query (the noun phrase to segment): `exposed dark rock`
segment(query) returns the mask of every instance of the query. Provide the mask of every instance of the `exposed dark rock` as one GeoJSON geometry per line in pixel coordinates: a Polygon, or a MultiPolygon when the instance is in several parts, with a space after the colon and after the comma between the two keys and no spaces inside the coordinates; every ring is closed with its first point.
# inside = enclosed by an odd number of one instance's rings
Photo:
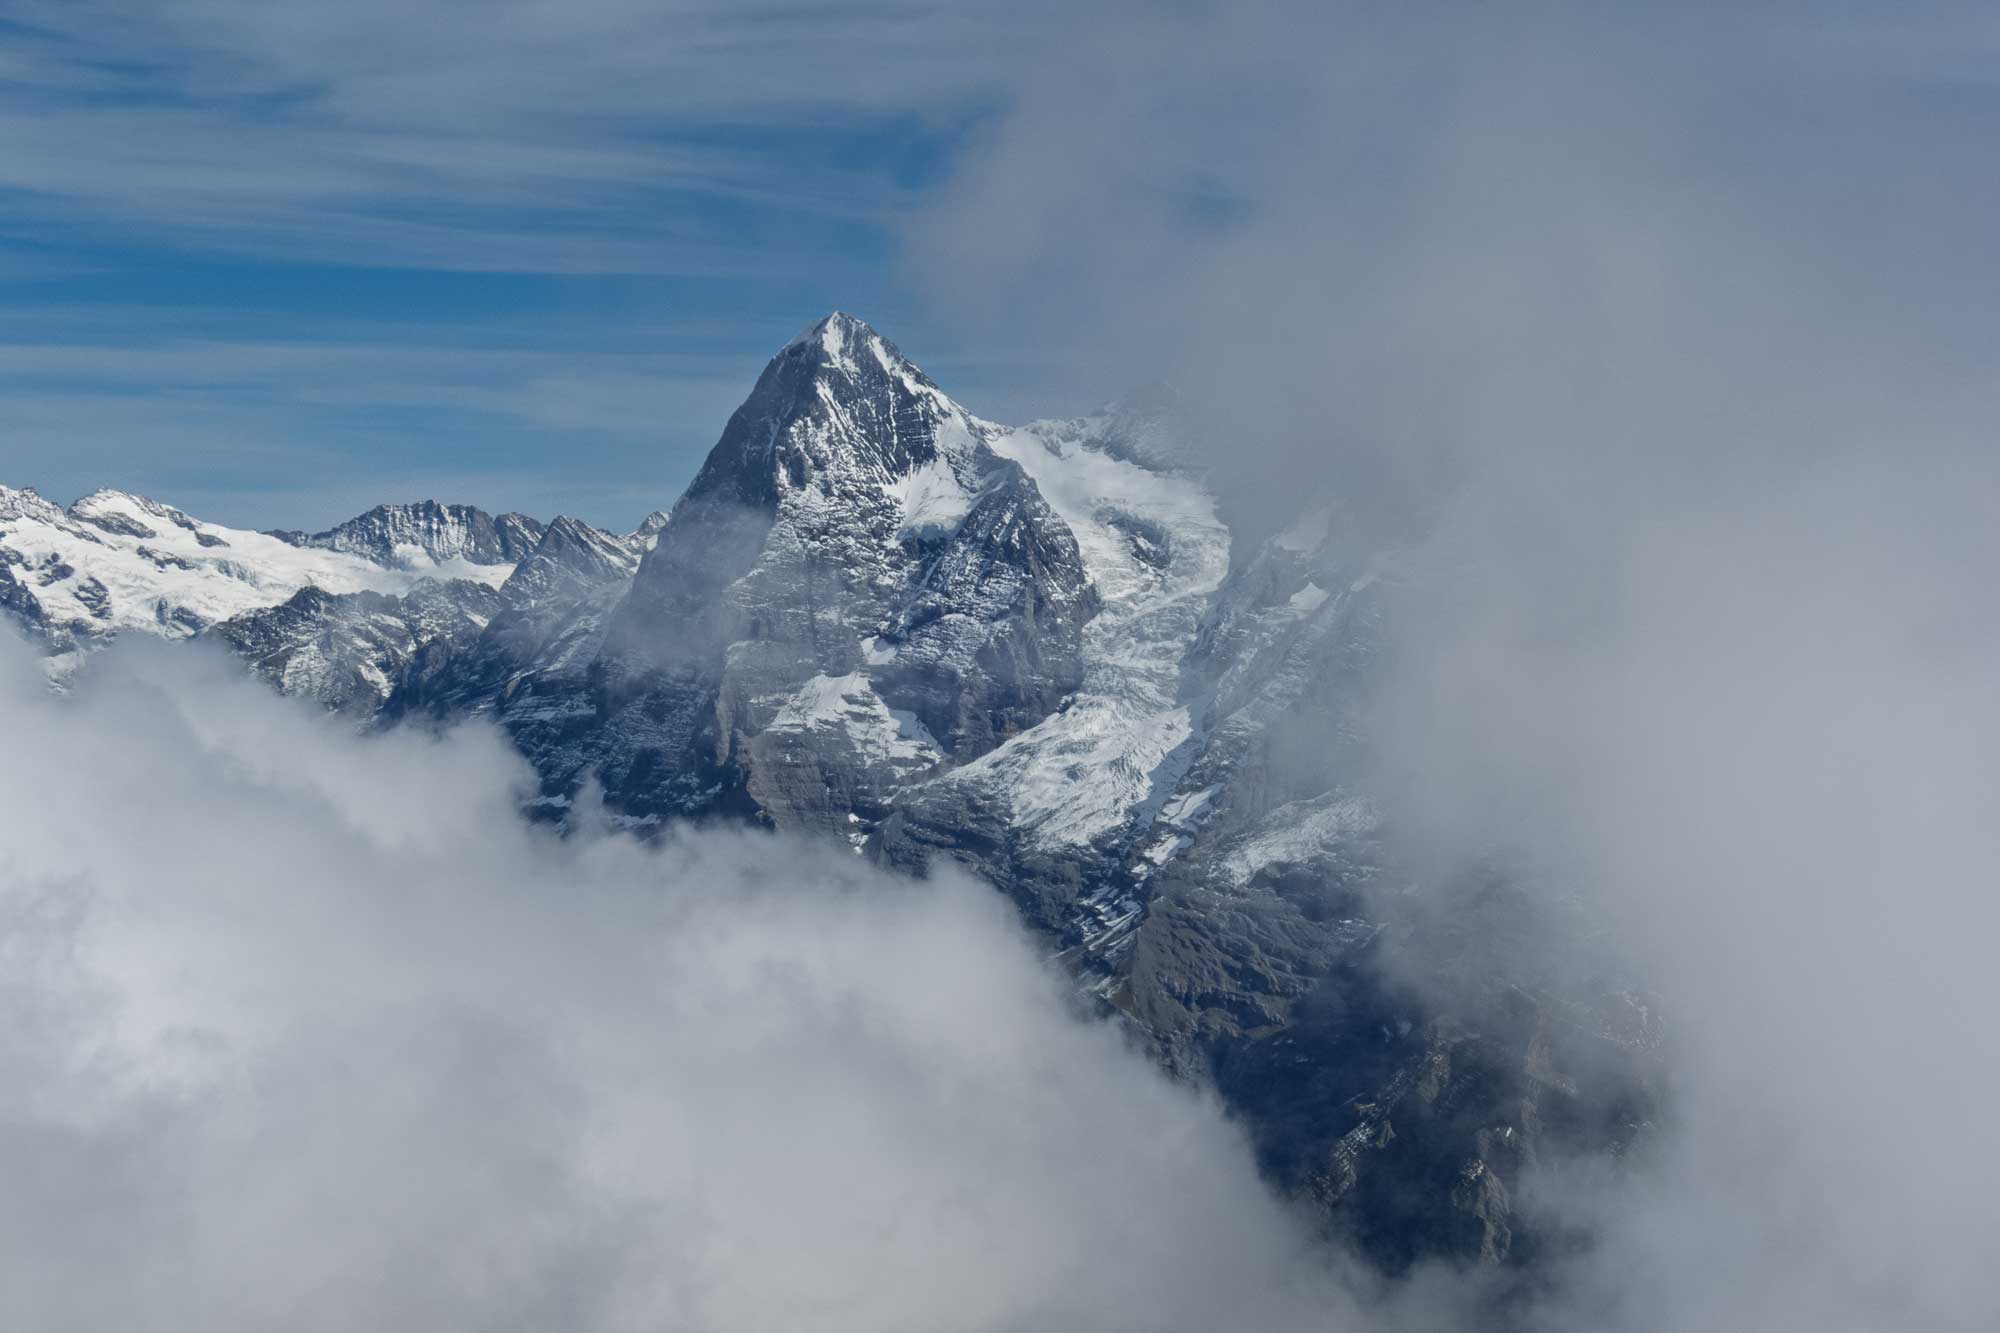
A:
{"type": "Polygon", "coordinates": [[[422,580],[402,598],[371,592],[332,594],[308,586],[280,606],[238,616],[212,627],[207,636],[230,645],[259,674],[287,692],[315,698],[329,707],[369,717],[379,710],[419,649],[476,635],[504,605],[499,593],[485,584],[462,580],[422,580]]]}
{"type": "Polygon", "coordinates": [[[138,549],[138,554],[143,558],[153,563],[155,567],[163,570],[171,568],[190,571],[196,568],[194,563],[183,558],[142,545],[138,549]]]}
{"type": "Polygon", "coordinates": [[[112,615],[112,605],[109,590],[101,581],[94,577],[87,577],[79,584],[76,593],[77,600],[85,606],[94,618],[107,619],[112,615]]]}
{"type": "Polygon", "coordinates": [[[45,621],[41,604],[30,589],[19,580],[8,562],[0,560],[0,611],[4,611],[25,627],[31,628],[40,626],[45,621]]]}
{"type": "Polygon", "coordinates": [[[156,539],[159,534],[156,530],[124,514],[115,512],[78,514],[82,520],[110,533],[129,536],[145,540],[156,539]]]}

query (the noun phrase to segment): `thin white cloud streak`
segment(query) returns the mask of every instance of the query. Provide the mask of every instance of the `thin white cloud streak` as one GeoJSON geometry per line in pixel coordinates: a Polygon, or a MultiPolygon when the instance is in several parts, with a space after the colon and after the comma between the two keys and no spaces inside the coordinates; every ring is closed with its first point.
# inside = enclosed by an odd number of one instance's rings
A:
{"type": "Polygon", "coordinates": [[[429,5],[419,11],[374,1],[336,6],[191,1],[17,6],[27,33],[13,59],[18,75],[0,110],[15,142],[0,181],[18,190],[17,215],[177,229],[206,244],[336,262],[566,272],[718,272],[762,262],[733,234],[660,209],[663,191],[755,201],[768,208],[864,220],[890,217],[905,194],[890,174],[757,147],[755,131],[860,127],[887,117],[962,115],[990,96],[998,74],[1032,50],[1048,26],[1036,8],[891,3],[877,6],[515,2],[429,5]]]}
{"type": "Polygon", "coordinates": [[[135,345],[31,343],[0,344],[0,382],[44,388],[61,386],[107,396],[143,391],[217,400],[255,398],[273,406],[428,407],[496,416],[550,430],[601,431],[638,440],[656,438],[663,425],[694,416],[706,426],[724,418],[742,394],[742,358],[666,352],[574,352],[471,348],[421,343],[327,343],[193,339],[135,345]]]}
{"type": "Polygon", "coordinates": [[[951,876],[925,884],[881,878],[849,857],[754,835],[686,834],[653,851],[620,836],[556,839],[521,822],[512,803],[529,773],[493,732],[360,739],[199,653],[120,646],[67,700],[49,697],[23,649],[0,647],[0,808],[0,1166],[0,1322],[18,1328],[455,1328],[924,1330],[1326,1328],[1348,1307],[1212,1108],[1160,1078],[1108,1028],[1082,1023],[1026,947],[1000,896],[951,876]]]}
{"type": "Polygon", "coordinates": [[[785,118],[825,104],[904,107],[913,93],[954,97],[987,77],[1023,39],[1017,19],[978,7],[893,0],[870,4],[728,4],[702,0],[598,0],[579,6],[548,0],[443,0],[418,17],[378,0],[340,7],[244,3],[239,0],[102,0],[82,5],[31,3],[18,7],[20,19],[47,34],[50,55],[88,58],[108,39],[149,53],[134,81],[157,79],[162,68],[173,87],[223,97],[300,93],[357,121],[485,121],[493,115],[572,118],[672,104],[705,111],[728,109],[747,119],[785,118]],[[957,65],[937,63],[940,52],[964,55],[957,65]]]}

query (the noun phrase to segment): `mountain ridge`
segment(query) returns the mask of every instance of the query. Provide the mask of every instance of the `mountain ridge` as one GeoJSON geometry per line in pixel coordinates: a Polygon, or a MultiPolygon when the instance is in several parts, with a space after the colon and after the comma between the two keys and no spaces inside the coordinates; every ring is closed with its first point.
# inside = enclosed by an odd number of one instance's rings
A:
{"type": "Polygon", "coordinates": [[[1014,428],[973,417],[868,324],[835,311],[774,354],[676,505],[623,537],[560,515],[545,525],[432,502],[380,507],[298,543],[204,524],[144,498],[98,491],[82,514],[0,487],[0,606],[52,645],[129,629],[223,642],[270,682],[377,728],[490,718],[534,765],[542,783],[530,813],[560,822],[589,790],[611,824],[645,834],[682,819],[723,819],[794,831],[913,873],[956,862],[1004,892],[1094,1005],[1123,1018],[1175,1076],[1213,1087],[1247,1129],[1267,1177],[1388,1271],[1437,1257],[1521,1268],[1541,1242],[1509,1193],[1538,1151],[1624,1152],[1653,1114],[1658,1021],[1628,983],[1550,976],[1536,960],[1583,929],[1504,878],[1428,885],[1401,863],[1395,832],[1368,788],[1371,698],[1391,620],[1425,591],[1419,561],[1374,547],[1317,500],[1274,536],[1244,542],[1179,439],[1170,397],[1014,428]],[[195,592],[229,577],[256,589],[256,602],[210,617],[195,592]],[[82,579],[115,565],[127,582],[90,594],[82,579]]]}

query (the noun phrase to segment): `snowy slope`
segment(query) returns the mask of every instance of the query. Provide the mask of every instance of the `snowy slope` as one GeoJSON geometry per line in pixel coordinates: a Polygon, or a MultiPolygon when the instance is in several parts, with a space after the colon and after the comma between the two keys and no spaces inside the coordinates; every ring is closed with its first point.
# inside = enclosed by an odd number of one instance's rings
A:
{"type": "Polygon", "coordinates": [[[119,491],[99,490],[64,510],[29,489],[0,488],[0,557],[36,603],[33,628],[52,650],[65,651],[120,632],[141,631],[178,639],[245,612],[282,603],[309,585],[331,593],[404,592],[424,577],[466,578],[497,586],[511,574],[513,565],[415,559],[405,568],[389,568],[355,552],[297,546],[275,536],[202,522],[168,505],[119,491]]]}
{"type": "Polygon", "coordinates": [[[1185,763],[1176,759],[1194,735],[1194,720],[1181,696],[1182,665],[1209,599],[1227,573],[1231,540],[1211,497],[1195,478],[1145,466],[1133,456],[1102,448],[1102,418],[1037,423],[992,439],[993,452],[1021,465],[1074,535],[1087,573],[1100,599],[1100,612],[1083,630],[1084,675],[1068,706],[973,762],[938,779],[938,784],[968,786],[987,804],[1002,807],[1013,826],[1046,847],[1082,847],[1114,834],[1175,786],[1185,763]]]}
{"type": "Polygon", "coordinates": [[[636,539],[616,536],[569,517],[559,517],[540,531],[538,544],[496,590],[489,582],[463,579],[421,579],[405,595],[333,594],[311,587],[281,605],[247,612],[211,628],[209,635],[232,646],[258,672],[287,693],[309,697],[364,721],[384,709],[401,689],[409,706],[423,707],[419,697],[455,656],[481,663],[464,671],[468,684],[496,687],[494,660],[537,646],[592,598],[630,580],[641,555],[636,539]],[[499,642],[485,638],[490,628],[499,642]]]}

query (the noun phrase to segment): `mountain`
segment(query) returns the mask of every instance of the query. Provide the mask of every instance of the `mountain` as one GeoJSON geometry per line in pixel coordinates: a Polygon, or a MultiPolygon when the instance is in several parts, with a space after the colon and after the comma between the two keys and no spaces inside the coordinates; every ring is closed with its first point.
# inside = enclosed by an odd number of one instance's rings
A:
{"type": "Polygon", "coordinates": [[[538,521],[513,512],[493,517],[471,506],[427,500],[410,504],[380,505],[327,531],[309,536],[292,531],[273,534],[293,545],[357,554],[385,568],[409,568],[421,565],[444,567],[458,561],[470,566],[511,565],[526,557],[540,540],[544,529],[538,521]]]}
{"type": "Polygon", "coordinates": [[[1509,1193],[1537,1152],[1622,1152],[1649,1120],[1659,1034],[1655,1009],[1628,984],[1546,972],[1543,959],[1587,956],[1588,928],[1504,878],[1429,886],[1407,865],[1366,784],[1370,696],[1388,620],[1401,600],[1427,595],[1424,577],[1362,543],[1337,507],[1311,504],[1276,537],[1243,551],[1172,437],[1170,402],[1009,429],[972,417],[867,326],[836,314],[782,348],[730,422],[624,596],[584,604],[499,664],[488,653],[471,673],[447,662],[425,686],[433,717],[490,709],[543,774],[545,811],[560,814],[590,776],[617,817],[642,830],[673,818],[731,817],[845,839],[860,853],[913,871],[949,858],[1003,889],[1089,991],[1136,1023],[1168,1069],[1215,1087],[1250,1131],[1271,1177],[1389,1269],[1439,1255],[1522,1265],[1537,1245],[1509,1193]]]}
{"type": "MultiPolygon", "coordinates": [[[[223,620],[286,601],[306,588],[334,594],[404,592],[429,573],[443,572],[447,564],[413,552],[394,564],[381,561],[361,550],[293,542],[271,535],[203,522],[158,501],[114,490],[99,490],[64,509],[27,489],[0,489],[0,601],[50,654],[69,662],[77,652],[122,632],[145,632],[172,638],[190,637],[223,620]]],[[[496,585],[512,572],[511,564],[450,565],[450,569],[496,585]]]]}
{"type": "Polygon", "coordinates": [[[774,355],[672,511],[621,537],[565,517],[547,524],[432,503],[381,507],[323,534],[268,536],[215,528],[135,497],[90,498],[65,512],[27,492],[0,492],[0,607],[50,636],[92,619],[100,586],[121,626],[225,642],[275,685],[377,726],[497,722],[541,775],[534,815],[561,821],[589,791],[613,821],[642,834],[678,819],[731,819],[841,841],[857,854],[913,872],[950,861],[1005,892],[1090,1000],[1122,1018],[1175,1076],[1212,1087],[1243,1125],[1273,1183],[1390,1272],[1433,1257],[1525,1267],[1547,1243],[1515,1200],[1525,1165],[1549,1154],[1629,1152],[1656,1112],[1658,1008],[1595,944],[1602,931],[1504,865],[1444,878],[1428,873],[1372,786],[1373,697],[1393,663],[1391,627],[1446,583],[1420,548],[1387,549],[1339,505],[1300,495],[1297,519],[1268,539],[1234,532],[1208,480],[1190,465],[1172,393],[1159,389],[1085,417],[1008,427],[975,417],[867,324],[838,312],[812,325],[774,355]],[[212,581],[237,600],[198,600],[212,581]]]}
{"type": "Polygon", "coordinates": [[[626,539],[642,553],[651,549],[656,544],[659,532],[666,526],[669,520],[669,515],[662,511],[652,511],[626,539]]]}
{"type": "MultiPolygon", "coordinates": [[[[553,614],[566,612],[606,587],[621,587],[635,572],[640,555],[636,539],[615,536],[563,515],[545,527],[533,525],[539,537],[528,554],[497,586],[471,579],[420,579],[401,597],[368,592],[340,595],[309,587],[279,606],[245,612],[210,629],[209,636],[229,645],[278,687],[364,719],[383,709],[398,692],[417,692],[428,671],[457,652],[466,663],[492,643],[511,643],[553,614]]],[[[481,684],[472,693],[484,693],[485,674],[471,671],[481,684]]],[[[471,698],[468,711],[477,711],[478,698],[471,698]]],[[[480,531],[470,523],[459,531],[480,531]]]]}
{"type": "Polygon", "coordinates": [[[504,605],[501,592],[486,584],[469,581],[423,580],[402,597],[369,591],[339,594],[308,586],[280,605],[243,613],[208,630],[207,637],[231,647],[258,673],[284,692],[318,700],[330,707],[365,717],[381,707],[416,653],[426,645],[478,633],[504,605]]]}
{"type": "Polygon", "coordinates": [[[502,588],[511,604],[520,604],[579,599],[601,584],[619,582],[634,575],[645,547],[641,536],[617,537],[574,518],[560,516],[545,528],[528,554],[515,568],[502,588]]]}
{"type": "Polygon", "coordinates": [[[1072,535],[1020,464],[993,448],[1008,432],[965,412],[873,329],[839,313],[806,330],[774,357],[643,557],[628,590],[583,598],[559,613],[522,617],[443,653],[388,704],[391,715],[439,718],[490,711],[539,767],[551,809],[560,809],[587,776],[604,786],[621,818],[642,827],[670,818],[730,815],[857,838],[913,775],[973,758],[1053,713],[1082,679],[1081,632],[1098,604],[1072,535]]]}

